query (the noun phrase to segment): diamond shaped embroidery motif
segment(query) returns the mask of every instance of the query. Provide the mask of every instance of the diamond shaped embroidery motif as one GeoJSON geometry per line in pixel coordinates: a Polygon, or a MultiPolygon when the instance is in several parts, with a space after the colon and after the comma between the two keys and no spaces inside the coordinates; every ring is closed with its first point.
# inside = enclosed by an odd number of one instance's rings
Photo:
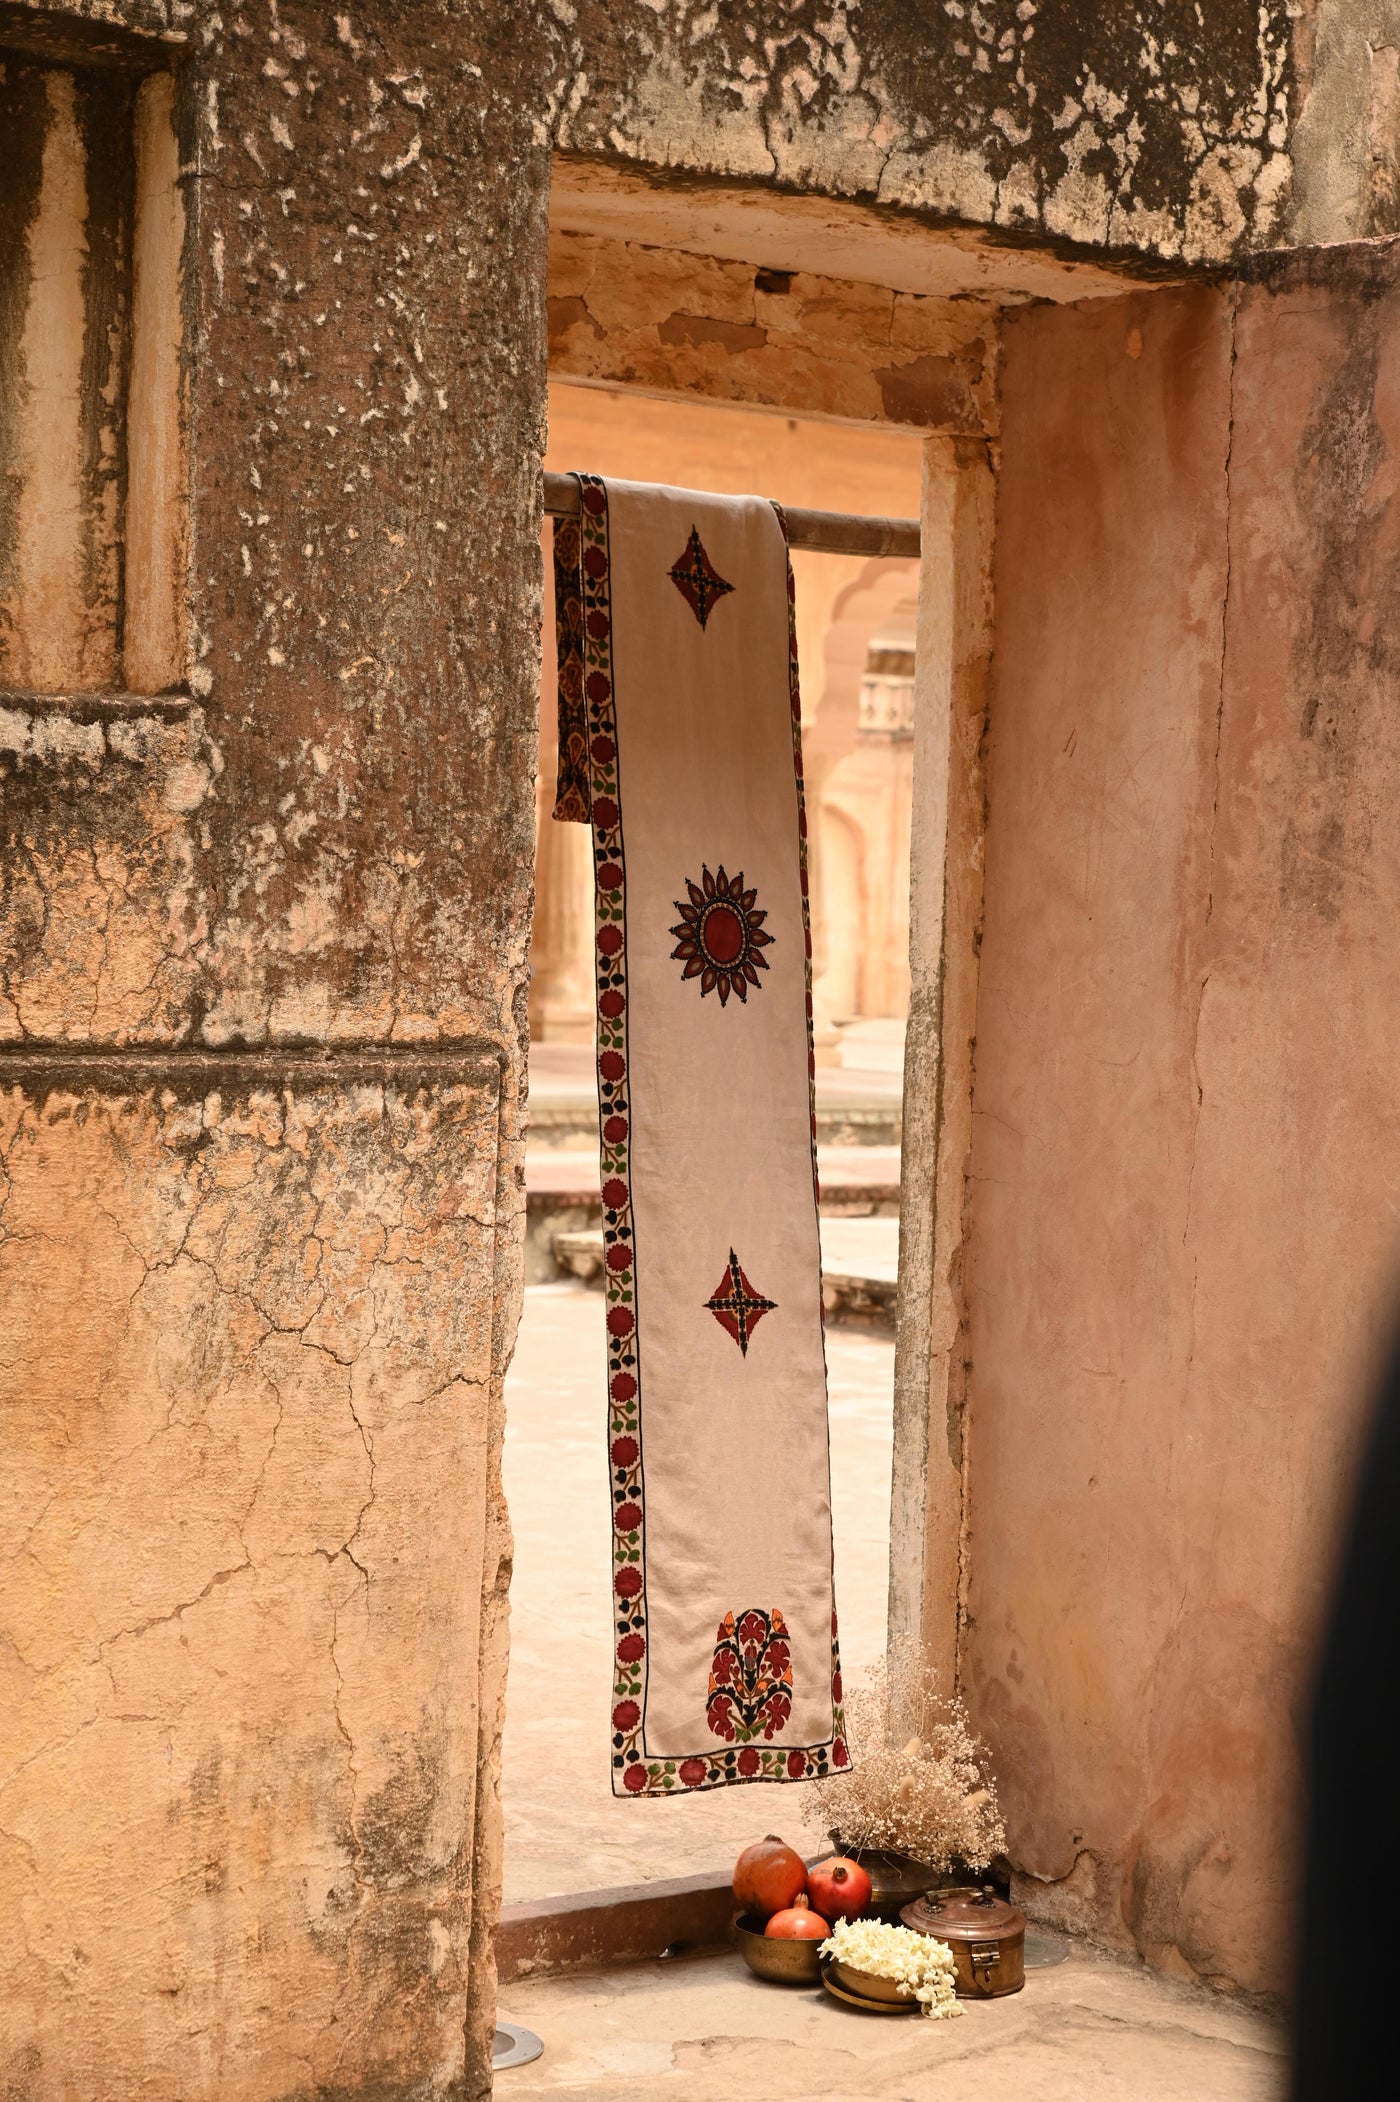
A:
{"type": "Polygon", "coordinates": [[[694,612],[702,628],[706,627],[710,611],[719,598],[736,588],[720,576],[713,566],[702,544],[696,526],[692,526],[686,549],[668,574],[694,612]]]}
{"type": "Polygon", "coordinates": [[[706,1303],[707,1308],[737,1344],[745,1358],[753,1330],[768,1311],[776,1310],[776,1304],[757,1293],[740,1266],[737,1256],[731,1247],[727,1269],[716,1291],[706,1303]]]}

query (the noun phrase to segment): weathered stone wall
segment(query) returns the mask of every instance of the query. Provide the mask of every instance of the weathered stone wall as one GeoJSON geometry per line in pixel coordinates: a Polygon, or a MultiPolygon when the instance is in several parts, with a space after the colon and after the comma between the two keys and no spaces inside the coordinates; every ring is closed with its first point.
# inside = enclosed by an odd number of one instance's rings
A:
{"type": "Polygon", "coordinates": [[[985,888],[969,1199],[969,1586],[963,1676],[1003,1780],[1013,1853],[1032,1907],[1136,1948],[1180,1975],[1275,1992],[1287,1979],[1289,1869],[1303,1684],[1369,1364],[1389,1319],[1396,1262],[1393,1191],[1400,1128],[1394,928],[1400,903],[1400,736],[1392,703],[1399,594],[1400,256],[1388,246],[1299,259],[1235,290],[1192,290],[1016,316],[1006,324],[985,888]]]}
{"type": "Polygon", "coordinates": [[[997,310],[971,299],[937,299],[801,272],[776,271],[640,244],[557,231],[551,234],[549,264],[549,361],[554,378],[625,386],[638,391],[906,427],[969,434],[995,428],[997,310]]]}
{"type": "Polygon", "coordinates": [[[1363,69],[1342,8],[1195,7],[1172,0],[1152,27],[1066,7],[584,0],[521,8],[4,0],[6,219],[0,230],[0,1134],[0,1480],[0,2086],[23,2096],[334,2098],[482,2094],[487,2083],[508,1530],[499,1492],[500,1385],[518,1305],[522,1058],[537,692],[547,146],[657,182],[871,208],[806,222],[801,265],[787,272],[779,212],[713,267],[630,249],[626,283],[580,219],[559,246],[557,353],[573,377],[934,430],[928,516],[943,518],[955,559],[923,625],[950,707],[915,794],[926,819],[916,1029],[941,1102],[905,1213],[927,1287],[900,1392],[940,1401],[897,1494],[929,1531],[896,1610],[942,1654],[927,1606],[970,1584],[965,1677],[999,1753],[1020,1866],[1068,1916],[1203,1977],[1275,1984],[1289,1733],[1357,1352],[1383,1274],[1394,1017],[1385,973],[1397,859],[1389,832],[1393,265],[1331,260],[1234,294],[1201,290],[1015,319],[1002,487],[983,993],[976,1001],[992,368],[986,298],[1063,292],[1096,258],[1154,271],[1393,225],[1389,17],[1380,1],[1363,69]],[[939,249],[901,300],[852,282],[875,221],[939,249]],[[978,1074],[968,1271],[958,1208],[974,1031],[978,1074]],[[988,252],[1020,242],[1038,259],[988,279],[988,252]],[[853,262],[820,278],[828,222],[853,262]]]}
{"type": "Polygon", "coordinates": [[[1141,12],[1112,8],[1091,11],[1057,0],[953,0],[917,7],[908,0],[719,0],[551,0],[557,51],[551,99],[556,142],[563,149],[631,160],[680,179],[736,178],[914,211],[932,221],[1004,229],[1007,236],[1117,250],[1130,257],[1216,261],[1277,238],[1290,199],[1289,94],[1293,79],[1292,11],[1280,0],[1221,0],[1203,14],[1187,0],[1141,12]]]}
{"type": "MultiPolygon", "coordinates": [[[[340,15],[294,0],[253,12],[152,5],[5,9],[2,35],[73,67],[90,48],[125,80],[173,61],[184,231],[167,342],[182,338],[180,495],[185,554],[174,690],[150,700],[125,692],[118,650],[47,697],[1,692],[4,1205],[0,1213],[4,1510],[0,1562],[0,2089],[23,2096],[389,2097],[484,2093],[494,1995],[489,1938],[500,1885],[496,1789],[509,1535],[499,1490],[500,1386],[518,1307],[522,1066],[538,678],[538,472],[544,392],[542,39],[517,11],[425,12],[387,0],[340,15]],[[122,23],[154,33],[134,59],[122,23]]],[[[26,311],[27,223],[8,223],[11,304],[26,311]]],[[[0,333],[7,388],[34,389],[20,330],[0,333]]]]}
{"type": "Polygon", "coordinates": [[[1293,111],[1294,196],[1288,224],[1288,238],[1301,244],[1384,236],[1400,231],[1400,9],[1394,0],[1315,0],[1301,11],[1296,38],[1299,76],[1293,111]]]}

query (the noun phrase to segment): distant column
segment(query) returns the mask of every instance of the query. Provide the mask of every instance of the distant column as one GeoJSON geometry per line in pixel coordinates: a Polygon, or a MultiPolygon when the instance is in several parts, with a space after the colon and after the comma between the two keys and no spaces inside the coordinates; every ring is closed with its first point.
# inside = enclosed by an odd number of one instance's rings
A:
{"type": "Polygon", "coordinates": [[[590,830],[582,824],[555,822],[550,814],[553,784],[551,764],[541,792],[537,823],[536,889],[531,952],[530,1025],[533,1042],[589,1042],[593,1034],[591,865],[589,856],[590,830]]]}

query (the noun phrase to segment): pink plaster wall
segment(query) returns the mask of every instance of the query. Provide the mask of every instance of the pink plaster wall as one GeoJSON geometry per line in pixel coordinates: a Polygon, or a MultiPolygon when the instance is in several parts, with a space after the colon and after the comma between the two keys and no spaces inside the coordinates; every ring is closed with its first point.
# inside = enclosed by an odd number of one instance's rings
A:
{"type": "Polygon", "coordinates": [[[1126,1943],[1176,1973],[1271,1992],[1285,1984],[1292,1825],[1308,1658],[1368,1371],[1393,1307],[1400,1166],[1400,295],[1391,258],[1339,250],[1262,283],[1023,312],[1006,329],[985,898],[970,1187],[969,1584],[963,1667],[968,1698],[996,1753],[1015,1858],[1032,1908],[1126,1943]]]}

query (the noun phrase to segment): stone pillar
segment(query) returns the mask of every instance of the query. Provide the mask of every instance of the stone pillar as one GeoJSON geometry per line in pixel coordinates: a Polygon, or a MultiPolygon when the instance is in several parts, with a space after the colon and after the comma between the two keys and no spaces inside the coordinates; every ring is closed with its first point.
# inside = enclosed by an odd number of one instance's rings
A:
{"type": "Polygon", "coordinates": [[[589,828],[581,824],[555,822],[550,813],[553,786],[552,769],[547,794],[541,793],[537,830],[535,903],[530,958],[530,1028],[533,1041],[591,1043],[594,1033],[593,974],[593,902],[589,828]]]}
{"type": "Polygon", "coordinates": [[[594,902],[589,830],[585,825],[553,820],[558,750],[557,682],[551,526],[544,533],[544,647],[542,653],[539,772],[536,787],[535,888],[530,953],[529,1022],[533,1042],[592,1042],[594,1032],[593,949],[594,902]]]}
{"type": "Polygon", "coordinates": [[[891,1640],[914,1639],[951,1689],[956,1685],[964,1567],[963,1332],[962,1262],[966,1160],[970,1142],[985,814],[982,749],[990,652],[994,479],[986,440],[936,437],[926,444],[915,687],[910,886],[911,989],[905,1056],[889,1621],[891,1640]]]}
{"type": "Polygon", "coordinates": [[[822,981],[828,968],[830,923],[826,905],[826,819],[822,794],[823,782],[833,763],[828,755],[820,755],[808,764],[803,756],[809,838],[809,885],[812,907],[813,963],[813,1041],[818,1065],[836,1065],[839,1051],[839,1033],[822,981]]]}
{"type": "MultiPolygon", "coordinates": [[[[128,438],[112,399],[108,522],[137,533],[140,573],[180,547],[176,616],[147,598],[125,681],[112,649],[71,649],[53,680],[0,667],[0,809],[8,883],[0,909],[0,1481],[0,2082],[31,2098],[486,2095],[500,1851],[497,1783],[510,1539],[499,1487],[502,1382],[521,1292],[521,1089],[538,685],[538,439],[543,419],[544,152],[533,142],[537,54],[481,9],[423,14],[380,0],[338,16],[302,0],[147,40],[120,33],[122,1],[102,10],[100,70],[60,7],[22,11],[78,84],[31,95],[31,124],[57,141],[15,188],[1,247],[21,279],[60,250],[66,288],[92,313],[110,289],[104,215],[131,209],[104,187],[115,141],[135,135],[146,370],[178,379],[176,414],[128,438]],[[122,85],[112,123],[90,122],[87,79],[122,85]]],[[[77,615],[41,627],[34,577],[92,578],[32,537],[45,466],[20,431],[21,537],[0,547],[0,604],[27,590],[32,635],[86,633],[77,615]]],[[[62,438],[65,548],[105,486],[78,436],[62,438]]],[[[19,331],[0,335],[0,398],[13,405],[43,372],[19,331]]],[[[30,58],[6,50],[5,93],[31,92],[30,58]]]]}

